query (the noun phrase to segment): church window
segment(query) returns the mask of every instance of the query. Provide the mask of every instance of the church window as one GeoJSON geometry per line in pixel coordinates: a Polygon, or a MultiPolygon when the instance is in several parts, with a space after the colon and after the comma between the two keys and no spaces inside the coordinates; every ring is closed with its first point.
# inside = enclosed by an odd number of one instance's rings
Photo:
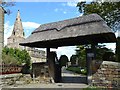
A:
{"type": "Polygon", "coordinates": [[[13,34],[15,35],[15,31],[13,34]]]}
{"type": "Polygon", "coordinates": [[[25,35],[24,31],[23,33],[23,37],[25,35]]]}

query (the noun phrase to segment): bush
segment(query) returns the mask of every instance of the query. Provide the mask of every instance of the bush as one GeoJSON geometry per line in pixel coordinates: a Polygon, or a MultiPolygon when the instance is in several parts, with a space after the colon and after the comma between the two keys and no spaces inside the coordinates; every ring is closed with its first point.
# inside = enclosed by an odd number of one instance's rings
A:
{"type": "Polygon", "coordinates": [[[12,56],[8,54],[9,55],[3,54],[2,56],[3,60],[2,58],[2,63],[9,65],[8,64],[20,65],[20,64],[15,57],[12,56]]]}
{"type": "Polygon", "coordinates": [[[71,65],[75,65],[76,64],[77,56],[76,55],[72,55],[70,58],[71,65]]]}
{"type": "Polygon", "coordinates": [[[26,50],[13,49],[13,48],[4,47],[2,51],[2,57],[3,63],[7,64],[11,64],[22,65],[22,63],[24,63],[28,65],[29,67],[30,65],[30,59],[31,59],[29,55],[26,50]]]}
{"type": "Polygon", "coordinates": [[[66,66],[68,61],[69,61],[67,56],[65,55],[61,55],[60,59],[59,60],[60,66],[63,67],[61,66],[66,66]]]}

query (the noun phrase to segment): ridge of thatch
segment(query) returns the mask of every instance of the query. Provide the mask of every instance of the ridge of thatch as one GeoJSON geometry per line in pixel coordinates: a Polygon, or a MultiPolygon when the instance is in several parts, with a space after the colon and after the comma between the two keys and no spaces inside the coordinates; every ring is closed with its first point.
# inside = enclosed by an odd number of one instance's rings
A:
{"type": "Polygon", "coordinates": [[[41,25],[36,29],[32,33],[31,35],[22,42],[21,41],[20,45],[34,47],[43,47],[41,48],[50,47],[68,46],[73,45],[80,45],[94,43],[101,43],[116,42],[116,38],[115,35],[100,16],[96,14],[89,14],[91,15],[87,15],[70,19],[65,20],[51,23],[41,25]]]}
{"type": "Polygon", "coordinates": [[[57,30],[62,30],[63,28],[77,25],[89,23],[94,22],[103,21],[103,20],[99,15],[95,14],[89,14],[91,15],[80,16],[76,18],[69,19],[61,21],[49,23],[41,25],[34,31],[31,33],[35,33],[44,31],[56,29],[57,30]]]}

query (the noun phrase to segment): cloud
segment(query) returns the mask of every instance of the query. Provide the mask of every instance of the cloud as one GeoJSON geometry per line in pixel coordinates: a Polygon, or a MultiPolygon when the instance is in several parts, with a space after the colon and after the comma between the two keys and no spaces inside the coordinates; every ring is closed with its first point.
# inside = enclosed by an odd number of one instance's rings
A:
{"type": "Polygon", "coordinates": [[[40,24],[33,22],[22,22],[23,26],[23,28],[28,29],[32,29],[36,28],[40,26],[40,24]]]}
{"type": "Polygon", "coordinates": [[[13,26],[12,24],[11,26],[9,21],[7,21],[4,25],[4,45],[7,45],[7,38],[10,37],[11,33],[12,35],[13,26]]]}
{"type": "Polygon", "coordinates": [[[62,13],[67,14],[67,12],[65,11],[62,13]]]}
{"type": "Polygon", "coordinates": [[[113,50],[115,53],[116,43],[105,43],[106,47],[113,50]]]}
{"type": "Polygon", "coordinates": [[[67,4],[65,5],[72,7],[76,7],[77,6],[77,2],[67,2],[67,4]]]}
{"type": "Polygon", "coordinates": [[[29,36],[34,30],[40,26],[40,24],[39,23],[31,22],[27,21],[29,22],[22,22],[22,23],[24,30],[25,34],[25,38],[29,36]]]}
{"type": "Polygon", "coordinates": [[[84,1],[86,0],[75,0],[77,1],[72,1],[64,3],[62,3],[63,6],[76,7],[78,2],[84,1]]]}
{"type": "Polygon", "coordinates": [[[59,12],[57,11],[60,9],[56,8],[54,10],[55,12],[59,12]]]}
{"type": "Polygon", "coordinates": [[[94,0],[72,0],[74,1],[65,2],[67,3],[62,3],[62,6],[67,6],[72,7],[76,7],[78,2],[86,1],[87,2],[92,2],[94,0]]]}
{"type": "Polygon", "coordinates": [[[58,58],[60,58],[61,55],[65,55],[68,56],[69,60],[70,58],[74,53],[75,55],[75,52],[76,46],[69,46],[67,47],[58,47],[58,49],[51,49],[51,51],[56,51],[57,53],[58,58]]]}
{"type": "MultiPolygon", "coordinates": [[[[40,24],[39,23],[31,22],[22,22],[23,28],[26,36],[25,37],[29,36],[34,29],[40,26],[40,24]]],[[[7,45],[7,38],[11,36],[13,30],[13,26],[15,25],[10,25],[10,22],[8,20],[4,25],[4,45],[7,45]]]]}
{"type": "Polygon", "coordinates": [[[57,12],[62,12],[63,14],[67,14],[67,11],[65,9],[59,8],[55,8],[54,11],[57,12]]]}

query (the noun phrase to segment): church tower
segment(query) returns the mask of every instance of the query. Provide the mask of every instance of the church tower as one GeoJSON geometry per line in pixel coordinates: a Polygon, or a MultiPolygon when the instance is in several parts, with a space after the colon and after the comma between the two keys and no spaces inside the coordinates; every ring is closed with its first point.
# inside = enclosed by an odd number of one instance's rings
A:
{"type": "Polygon", "coordinates": [[[23,49],[23,46],[20,46],[19,43],[26,38],[24,38],[24,32],[21,19],[20,16],[20,11],[18,10],[16,18],[14,25],[13,32],[12,30],[12,35],[9,37],[7,42],[8,42],[7,46],[9,47],[16,48],[23,49]]]}

